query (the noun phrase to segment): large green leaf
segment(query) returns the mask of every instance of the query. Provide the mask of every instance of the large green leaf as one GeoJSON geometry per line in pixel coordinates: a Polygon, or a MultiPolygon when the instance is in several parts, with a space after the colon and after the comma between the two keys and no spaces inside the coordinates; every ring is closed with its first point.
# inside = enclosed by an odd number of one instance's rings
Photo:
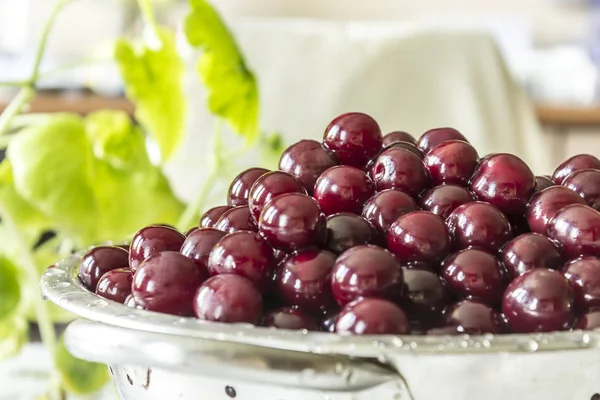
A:
{"type": "Polygon", "coordinates": [[[69,353],[64,344],[64,340],[62,337],[56,348],[55,357],[56,364],[60,374],[63,387],[68,391],[75,394],[88,394],[96,392],[106,384],[109,378],[108,369],[106,365],[88,362],[74,357],[69,353]]]}
{"type": "Polygon", "coordinates": [[[182,86],[184,64],[177,52],[174,32],[161,27],[158,31],[160,42],[159,49],[151,48],[141,43],[135,43],[126,39],[121,39],[116,43],[114,55],[119,66],[127,97],[135,103],[136,109],[135,113],[136,117],[157,143],[161,151],[162,159],[167,161],[179,144],[183,135],[185,112],[185,99],[182,86]]]}
{"type": "Polygon", "coordinates": [[[247,66],[234,38],[218,14],[210,4],[204,0],[190,0],[192,9],[185,21],[184,29],[188,41],[192,46],[200,48],[202,52],[197,65],[198,71],[204,85],[208,92],[207,104],[211,112],[225,119],[235,132],[246,137],[248,143],[252,142],[257,138],[258,132],[259,99],[257,83],[254,75],[247,66]]]}

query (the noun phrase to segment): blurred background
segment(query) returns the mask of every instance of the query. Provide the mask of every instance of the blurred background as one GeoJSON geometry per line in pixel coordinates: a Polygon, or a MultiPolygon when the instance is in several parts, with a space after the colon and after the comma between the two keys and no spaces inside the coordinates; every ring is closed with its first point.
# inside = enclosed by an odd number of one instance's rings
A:
{"type": "MultiPolygon", "coordinates": [[[[279,132],[287,145],[303,138],[320,139],[329,120],[345,111],[360,111],[372,114],[385,132],[404,129],[417,137],[428,129],[444,126],[458,128],[482,154],[506,151],[523,157],[537,174],[550,174],[558,163],[575,153],[597,153],[600,145],[600,0],[284,0],[212,0],[233,31],[250,67],[258,78],[261,100],[261,127],[269,132],[279,132]]],[[[69,111],[85,115],[99,109],[118,109],[133,114],[135,108],[124,96],[119,71],[111,57],[114,39],[139,32],[142,23],[135,0],[79,0],[60,12],[50,38],[39,89],[27,112],[42,113],[69,111]]],[[[205,90],[194,70],[197,53],[188,46],[180,27],[189,6],[187,1],[156,0],[158,22],[179,30],[179,51],[186,62],[185,91],[189,101],[185,138],[163,169],[178,197],[186,203],[195,198],[205,179],[204,168],[211,151],[207,140],[214,118],[205,107],[205,90]]],[[[54,3],[48,0],[0,0],[0,82],[24,80],[29,77],[44,23],[54,3]]],[[[30,398],[39,391],[40,379],[50,361],[47,354],[28,346],[20,355],[0,364],[0,383],[11,381],[14,391],[2,387],[0,399],[30,398]]],[[[0,85],[0,114],[17,92],[14,87],[0,85]]],[[[250,153],[241,158],[244,165],[253,166],[260,155],[250,153]]],[[[224,186],[218,197],[210,198],[208,206],[224,202],[224,186]]]]}

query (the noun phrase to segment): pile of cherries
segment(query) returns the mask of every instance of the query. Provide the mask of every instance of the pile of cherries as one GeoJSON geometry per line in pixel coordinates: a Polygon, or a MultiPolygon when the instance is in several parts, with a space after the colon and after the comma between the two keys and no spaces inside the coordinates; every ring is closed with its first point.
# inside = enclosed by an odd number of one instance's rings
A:
{"type": "Polygon", "coordinates": [[[129,247],[103,246],[94,248],[82,259],[78,274],[85,287],[99,296],[141,309],[220,322],[245,323],[287,329],[321,330],[343,334],[459,334],[540,332],[600,328],[600,160],[592,155],[577,155],[560,164],[552,176],[536,176],[518,156],[502,153],[481,157],[464,136],[453,128],[432,129],[417,139],[400,130],[383,135],[376,121],[364,113],[346,113],[335,118],[325,130],[323,143],[305,139],[289,147],[281,156],[278,172],[255,167],[242,172],[232,182],[227,195],[227,205],[212,208],[202,216],[199,226],[184,234],[166,225],[147,226],[135,234],[129,247]]]}

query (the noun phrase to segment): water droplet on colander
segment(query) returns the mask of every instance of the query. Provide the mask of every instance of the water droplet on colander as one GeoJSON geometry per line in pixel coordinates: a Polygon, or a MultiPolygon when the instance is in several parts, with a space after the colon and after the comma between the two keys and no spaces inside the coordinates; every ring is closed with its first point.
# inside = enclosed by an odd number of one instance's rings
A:
{"type": "Polygon", "coordinates": [[[382,363],[386,363],[388,362],[388,358],[385,355],[381,354],[382,355],[378,355],[377,358],[378,362],[382,363]]]}
{"type": "Polygon", "coordinates": [[[338,362],[334,366],[334,370],[336,374],[342,374],[344,370],[344,366],[343,364],[338,362]]]}
{"type": "Polygon", "coordinates": [[[372,342],[372,346],[375,347],[379,347],[380,343],[380,342],[375,340],[372,342]]]}
{"type": "Polygon", "coordinates": [[[584,332],[581,337],[580,341],[582,345],[587,346],[591,343],[592,339],[590,335],[588,333],[584,332]]]}
{"type": "Polygon", "coordinates": [[[533,352],[537,351],[539,347],[539,343],[535,340],[529,340],[521,346],[524,351],[528,351],[533,352]]]}
{"type": "Polygon", "coordinates": [[[104,300],[100,299],[94,299],[86,306],[91,307],[106,307],[108,304],[108,302],[104,300]]]}
{"type": "Polygon", "coordinates": [[[460,343],[460,347],[464,348],[468,348],[469,347],[469,343],[468,341],[463,339],[460,343]]]}
{"type": "Polygon", "coordinates": [[[414,342],[410,342],[410,348],[412,349],[416,349],[418,346],[417,342],[413,341],[414,342]]]}
{"type": "Polygon", "coordinates": [[[306,329],[302,329],[301,332],[302,335],[306,335],[308,334],[308,330],[306,329]]]}
{"type": "Polygon", "coordinates": [[[48,298],[44,293],[41,293],[41,299],[45,301],[49,299],[48,298]]]}
{"type": "Polygon", "coordinates": [[[70,282],[66,282],[62,281],[63,282],[57,282],[52,285],[55,288],[67,288],[71,286],[71,284],[70,282]]]}
{"type": "Polygon", "coordinates": [[[487,348],[491,347],[491,341],[487,339],[483,339],[481,343],[482,343],[483,347],[487,348]]]}
{"type": "Polygon", "coordinates": [[[394,346],[399,347],[403,346],[403,340],[401,338],[395,337],[392,340],[393,347],[394,346]]]}

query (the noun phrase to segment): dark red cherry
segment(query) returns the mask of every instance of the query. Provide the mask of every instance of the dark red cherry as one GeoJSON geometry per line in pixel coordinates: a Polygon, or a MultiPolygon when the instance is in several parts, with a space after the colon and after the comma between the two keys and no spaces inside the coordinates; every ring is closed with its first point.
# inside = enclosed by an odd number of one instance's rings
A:
{"type": "Polygon", "coordinates": [[[204,213],[200,220],[200,228],[214,228],[216,225],[218,220],[224,213],[232,208],[231,206],[218,206],[210,209],[204,213]]]}
{"type": "Polygon", "coordinates": [[[362,211],[362,216],[376,227],[380,234],[385,234],[393,222],[401,216],[409,212],[417,210],[418,208],[414,200],[408,194],[396,189],[389,189],[377,193],[368,200],[365,204],[362,211]]]}
{"type": "Polygon", "coordinates": [[[121,268],[117,269],[114,269],[105,273],[98,282],[96,290],[96,294],[104,298],[123,304],[128,296],[131,294],[131,289],[133,277],[131,270],[128,268],[121,268]]]}
{"type": "Polygon", "coordinates": [[[387,242],[389,250],[403,263],[419,261],[435,263],[441,261],[450,251],[450,239],[449,232],[443,220],[434,214],[427,211],[415,211],[402,216],[395,221],[387,232],[387,242]]]}
{"type": "Polygon", "coordinates": [[[426,155],[432,150],[437,147],[441,144],[447,141],[454,140],[460,140],[465,142],[469,142],[460,132],[455,129],[451,128],[435,128],[437,129],[432,129],[424,133],[419,139],[417,143],[418,148],[426,155]]]}
{"type": "Polygon", "coordinates": [[[445,183],[449,183],[466,186],[479,162],[479,157],[475,148],[465,141],[457,140],[444,142],[429,152],[424,158],[424,162],[430,173],[433,185],[439,185],[445,183]]]}
{"type": "Polygon", "coordinates": [[[209,255],[214,246],[218,243],[220,239],[224,237],[227,233],[211,228],[201,228],[192,232],[186,239],[181,248],[180,253],[194,261],[205,277],[205,280],[208,276],[208,270],[207,268],[209,255]]]}
{"type": "Polygon", "coordinates": [[[272,249],[266,241],[257,233],[245,231],[230,233],[218,241],[211,251],[209,255],[207,264],[209,273],[215,275],[229,273],[237,274],[245,277],[255,284],[260,290],[265,291],[270,285],[271,279],[275,266],[272,249]]]}
{"type": "Polygon", "coordinates": [[[574,317],[573,306],[574,300],[573,291],[566,278],[557,271],[541,268],[537,268],[525,272],[510,283],[504,294],[502,305],[502,310],[512,330],[517,333],[544,332],[563,330],[569,329],[573,322],[574,317]]]}
{"type": "Polygon", "coordinates": [[[416,145],[417,141],[412,135],[406,132],[402,131],[393,131],[383,136],[383,145],[386,146],[396,142],[407,142],[416,145]]]}
{"type": "Polygon", "coordinates": [[[248,206],[238,206],[240,207],[235,207],[228,210],[221,216],[214,227],[226,233],[230,233],[238,231],[257,231],[256,223],[254,221],[248,206]]]}
{"type": "Polygon", "coordinates": [[[563,181],[563,185],[572,190],[583,198],[588,205],[597,210],[600,211],[600,169],[588,169],[586,170],[581,170],[573,173],[563,181]]]}
{"type": "Polygon", "coordinates": [[[334,296],[340,307],[360,297],[377,297],[396,301],[401,298],[404,284],[402,270],[398,261],[390,252],[380,247],[369,245],[362,245],[350,249],[339,256],[335,263],[332,278],[332,288],[334,296]]]}
{"type": "Polygon", "coordinates": [[[326,129],[323,137],[323,141],[326,147],[333,151],[342,164],[362,168],[366,165],[369,160],[377,155],[381,149],[383,140],[380,128],[376,121],[367,114],[356,112],[349,112],[341,115],[337,117],[330,123],[326,129]]]}
{"type": "Polygon", "coordinates": [[[348,212],[356,214],[360,214],[364,203],[375,193],[375,185],[367,175],[361,170],[346,165],[329,168],[318,179],[315,186],[314,197],[319,204],[323,212],[328,215],[344,212],[348,212]]]}
{"type": "Polygon", "coordinates": [[[275,262],[276,266],[277,265],[287,257],[289,255],[287,253],[281,250],[273,248],[273,258],[275,262]]]}
{"type": "MultiPolygon", "coordinates": [[[[505,333],[507,328],[499,313],[488,305],[475,300],[464,300],[448,307],[444,312],[444,322],[447,327],[453,327],[457,333],[467,334],[471,335],[488,333],[493,334],[505,333]]],[[[450,328],[445,334],[455,334],[450,328]]]]}
{"type": "Polygon", "coordinates": [[[289,252],[312,246],[318,246],[324,243],[326,231],[326,219],[315,199],[307,195],[296,193],[288,193],[272,199],[264,208],[259,221],[259,231],[271,245],[279,249],[289,252]]]}
{"type": "Polygon", "coordinates": [[[582,256],[596,256],[600,255],[600,213],[589,206],[578,204],[574,204],[560,209],[548,224],[546,233],[550,238],[555,240],[561,244],[567,258],[574,258],[582,256]]]}
{"type": "Polygon", "coordinates": [[[510,218],[520,218],[524,215],[528,201],[535,191],[535,176],[526,163],[516,156],[502,153],[490,156],[481,161],[474,173],[471,179],[471,189],[480,200],[488,202],[495,206],[510,218]]]}
{"type": "Polygon", "coordinates": [[[551,177],[547,176],[543,175],[545,176],[536,176],[536,192],[539,192],[551,186],[553,186],[556,184],[552,181],[551,177]]]}
{"type": "Polygon", "coordinates": [[[258,178],[269,171],[269,170],[262,168],[251,168],[242,172],[234,178],[228,190],[227,199],[228,206],[235,206],[233,207],[248,205],[249,193],[252,186],[258,178]]]}
{"type": "Polygon", "coordinates": [[[567,205],[576,204],[585,204],[585,201],[573,191],[562,186],[552,186],[537,193],[533,196],[526,210],[526,218],[531,231],[537,233],[545,234],[548,223],[554,217],[556,213],[567,205]]]}
{"type": "Polygon", "coordinates": [[[576,329],[587,330],[591,330],[600,328],[600,311],[591,311],[582,315],[578,318],[573,328],[576,329]]]}
{"type": "Polygon", "coordinates": [[[419,194],[430,186],[431,180],[429,173],[422,160],[409,151],[399,148],[389,148],[381,153],[373,165],[370,170],[370,175],[375,183],[378,191],[389,189],[399,189],[407,193],[416,198],[419,194]]]}
{"type": "Polygon", "coordinates": [[[471,202],[458,207],[453,211],[447,219],[446,223],[453,238],[454,245],[456,249],[464,249],[470,247],[478,247],[490,252],[494,253],[513,237],[512,230],[509,222],[505,215],[496,208],[490,204],[485,202],[471,202]]]}
{"type": "Polygon", "coordinates": [[[320,327],[322,331],[331,333],[335,333],[335,324],[340,311],[341,310],[337,308],[333,308],[324,312],[320,321],[320,327]]]}
{"type": "Polygon", "coordinates": [[[287,173],[279,171],[274,171],[265,174],[256,180],[250,191],[249,198],[249,208],[254,219],[257,222],[264,207],[270,200],[279,195],[287,193],[298,193],[305,194],[307,193],[303,186],[291,175],[287,173]]]}
{"type": "Polygon", "coordinates": [[[600,307],[600,258],[594,257],[583,257],[572,261],[565,265],[561,270],[562,274],[566,277],[574,291],[575,299],[575,307],[580,311],[586,312],[593,309],[600,307]]]}
{"type": "MultiPolygon", "coordinates": [[[[388,145],[383,149],[384,151],[391,148],[397,148],[404,149],[411,152],[412,153],[420,159],[422,160],[424,157],[423,153],[417,148],[417,146],[411,143],[407,142],[395,142],[388,145]]],[[[368,168],[369,171],[371,171],[371,168],[368,168]]],[[[369,177],[373,178],[371,175],[369,177]]],[[[372,160],[375,161],[376,159],[372,160]]]]}
{"type": "Polygon", "coordinates": [[[129,294],[125,299],[126,300],[122,303],[127,306],[131,308],[142,309],[142,307],[138,305],[133,296],[133,294],[129,294]]]}
{"type": "Polygon", "coordinates": [[[254,285],[247,279],[241,276],[233,274],[224,274],[212,277],[202,284],[195,294],[193,303],[195,316],[200,319],[211,321],[231,323],[243,323],[258,324],[262,316],[263,302],[261,295],[254,285]]]}
{"type": "Polygon", "coordinates": [[[291,255],[280,264],[275,273],[273,288],[274,292],[282,304],[288,306],[296,306],[309,313],[316,314],[325,309],[331,309],[335,304],[331,288],[331,280],[332,272],[336,258],[335,254],[325,250],[307,249],[291,255]]]}
{"type": "Polygon", "coordinates": [[[405,296],[400,303],[401,307],[406,313],[410,321],[417,321],[424,327],[432,327],[438,324],[442,312],[449,300],[449,295],[445,284],[432,270],[411,266],[402,267],[403,271],[405,286],[405,296]]]}
{"type": "Polygon", "coordinates": [[[326,227],[327,225],[327,237],[324,248],[336,254],[340,254],[349,249],[356,246],[366,244],[379,244],[380,240],[378,233],[374,226],[364,218],[354,214],[348,213],[339,213],[327,217],[326,227]]]}
{"type": "Polygon", "coordinates": [[[280,329],[297,330],[303,330],[314,331],[319,330],[316,320],[311,316],[298,309],[289,307],[281,308],[270,311],[263,317],[262,325],[266,327],[272,327],[280,329]]]}
{"type": "Polygon", "coordinates": [[[536,233],[526,233],[515,238],[506,244],[502,249],[500,255],[500,259],[506,268],[510,280],[511,280],[529,270],[536,268],[558,269],[563,265],[564,261],[558,246],[546,236],[536,233]]]}
{"type": "Polygon", "coordinates": [[[500,262],[492,255],[486,252],[475,249],[465,249],[448,257],[444,262],[440,274],[448,284],[450,290],[458,299],[474,299],[479,300],[491,306],[494,306],[499,304],[507,284],[504,268],[500,262]]]}
{"type": "Polygon", "coordinates": [[[129,266],[134,274],[137,270],[138,266],[145,260],[164,251],[179,251],[185,240],[185,236],[176,230],[168,227],[155,225],[146,227],[138,231],[134,236],[130,246],[129,257],[129,266]]]}
{"type": "Polygon", "coordinates": [[[355,301],[345,306],[338,316],[335,326],[335,330],[338,334],[347,335],[388,334],[401,334],[408,333],[410,329],[409,323],[404,312],[397,306],[393,303],[386,300],[375,298],[363,298],[355,301]]]}
{"type": "Polygon", "coordinates": [[[338,160],[332,152],[327,149],[320,143],[314,140],[301,140],[285,150],[280,159],[279,164],[279,169],[295,177],[298,182],[305,188],[308,194],[312,195],[315,184],[318,178],[323,172],[329,168],[339,164],[338,160]]]}
{"type": "Polygon", "coordinates": [[[577,171],[587,169],[600,169],[600,159],[592,155],[588,154],[580,154],[572,157],[560,164],[554,172],[552,178],[555,183],[560,185],[568,176],[577,171]]]}
{"type": "Polygon", "coordinates": [[[424,210],[429,211],[437,215],[444,220],[459,206],[476,200],[475,196],[470,191],[463,187],[451,184],[440,185],[426,191],[421,196],[419,205],[424,210]]]}
{"type": "Polygon", "coordinates": [[[132,293],[136,303],[146,310],[178,315],[188,316],[192,314],[194,294],[203,281],[203,277],[200,270],[192,260],[175,251],[165,251],[149,257],[140,265],[134,276],[132,287],[132,293]]]}
{"type": "Polygon", "coordinates": [[[129,255],[127,251],[117,246],[97,246],[89,251],[82,259],[79,267],[78,274],[79,279],[88,290],[95,292],[99,279],[108,271],[116,269],[129,267],[129,255]]]}

